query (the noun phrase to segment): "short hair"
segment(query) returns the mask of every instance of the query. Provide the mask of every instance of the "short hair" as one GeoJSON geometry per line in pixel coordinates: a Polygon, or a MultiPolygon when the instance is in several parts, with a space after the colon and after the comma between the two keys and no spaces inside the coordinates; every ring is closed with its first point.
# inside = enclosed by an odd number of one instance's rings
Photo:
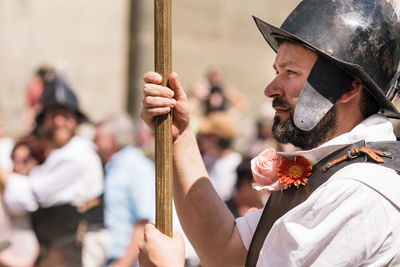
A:
{"type": "Polygon", "coordinates": [[[112,114],[99,121],[96,125],[102,126],[105,132],[105,133],[113,135],[115,137],[116,145],[120,148],[130,145],[134,145],[134,127],[133,122],[131,118],[128,114],[124,113],[119,113],[115,114],[112,114]]]}
{"type": "Polygon", "coordinates": [[[251,157],[245,156],[242,160],[240,164],[238,165],[236,169],[237,179],[235,184],[235,188],[238,189],[240,188],[242,184],[246,181],[251,182],[249,183],[253,182],[253,179],[251,167],[251,157]]]}

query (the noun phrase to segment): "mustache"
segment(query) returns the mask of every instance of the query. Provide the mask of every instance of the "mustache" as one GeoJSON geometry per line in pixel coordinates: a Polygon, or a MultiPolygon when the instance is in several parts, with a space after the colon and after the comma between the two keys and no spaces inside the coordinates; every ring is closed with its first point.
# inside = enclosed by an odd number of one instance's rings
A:
{"type": "Polygon", "coordinates": [[[287,102],[281,98],[277,97],[279,98],[274,98],[272,102],[272,107],[274,108],[278,106],[282,107],[289,110],[291,112],[293,111],[293,107],[287,102]]]}

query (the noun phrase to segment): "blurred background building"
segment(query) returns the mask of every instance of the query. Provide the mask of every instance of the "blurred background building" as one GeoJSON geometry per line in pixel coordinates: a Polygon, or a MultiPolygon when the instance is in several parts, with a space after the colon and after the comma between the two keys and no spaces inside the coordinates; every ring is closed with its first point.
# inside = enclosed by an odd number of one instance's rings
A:
{"type": "MultiPolygon", "coordinates": [[[[137,114],[141,104],[142,77],[145,72],[154,68],[153,43],[153,1],[145,0],[87,0],[83,1],[59,0],[0,0],[0,112],[4,113],[7,135],[14,136],[20,135],[23,130],[23,113],[27,85],[40,65],[52,65],[62,73],[70,82],[78,95],[83,109],[95,120],[111,112],[128,111],[133,115],[137,114]]],[[[263,39],[250,16],[254,15],[280,26],[285,16],[301,1],[297,0],[282,0],[278,1],[258,0],[247,1],[237,0],[172,0],[173,50],[173,70],[179,74],[186,90],[190,90],[192,84],[202,76],[210,66],[219,66],[225,71],[226,83],[234,85],[236,89],[247,97],[249,109],[239,121],[246,126],[260,111],[257,107],[266,100],[263,95],[263,90],[274,74],[272,66],[274,54],[263,39]]]]}

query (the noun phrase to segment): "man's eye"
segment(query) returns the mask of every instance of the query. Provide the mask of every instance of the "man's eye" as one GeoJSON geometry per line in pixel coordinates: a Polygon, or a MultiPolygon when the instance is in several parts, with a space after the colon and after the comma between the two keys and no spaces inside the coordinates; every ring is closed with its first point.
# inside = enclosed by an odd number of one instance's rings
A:
{"type": "Polygon", "coordinates": [[[287,72],[289,75],[292,74],[296,74],[296,72],[291,70],[287,70],[287,72]]]}

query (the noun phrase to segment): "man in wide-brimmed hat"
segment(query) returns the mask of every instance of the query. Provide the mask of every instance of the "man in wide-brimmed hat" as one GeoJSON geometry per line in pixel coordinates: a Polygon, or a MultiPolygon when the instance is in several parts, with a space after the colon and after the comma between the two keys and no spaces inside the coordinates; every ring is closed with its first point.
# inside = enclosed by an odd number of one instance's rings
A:
{"type": "MultiPolygon", "coordinates": [[[[88,120],[79,107],[77,97],[67,84],[60,80],[56,79],[45,88],[42,100],[42,110],[37,116],[35,133],[46,139],[49,147],[48,156],[44,163],[33,169],[28,176],[1,173],[0,180],[5,189],[4,200],[10,212],[16,214],[31,212],[33,227],[41,246],[41,253],[38,260],[38,266],[82,266],[82,245],[85,250],[85,233],[98,229],[103,229],[103,214],[102,201],[100,197],[103,192],[103,177],[101,161],[97,154],[93,143],[77,135],[76,131],[79,124],[88,120]]],[[[98,260],[101,260],[100,253],[98,260]]]]}
{"type": "MultiPolygon", "coordinates": [[[[400,96],[397,74],[400,56],[400,26],[394,8],[385,0],[303,0],[279,28],[255,18],[256,23],[267,42],[277,53],[273,66],[277,75],[263,93],[273,100],[272,104],[275,110],[273,133],[278,142],[294,144],[304,150],[291,153],[280,153],[266,151],[256,158],[253,173],[259,188],[272,192],[264,209],[249,213],[235,220],[213,189],[196,147],[196,141],[190,125],[186,96],[175,73],[169,76],[169,88],[161,86],[161,77],[153,72],[145,74],[143,119],[150,125],[154,125],[154,116],[164,114],[174,108],[174,199],[182,226],[205,266],[270,266],[384,266],[391,264],[400,250],[400,176],[395,172],[400,170],[399,147],[390,122],[386,117],[400,118],[396,105],[400,96]]],[[[162,256],[181,255],[181,251],[169,250],[168,255],[163,255],[155,250],[179,239],[168,240],[151,226],[147,226],[141,256],[144,267],[148,262],[159,263],[162,256]]]]}

